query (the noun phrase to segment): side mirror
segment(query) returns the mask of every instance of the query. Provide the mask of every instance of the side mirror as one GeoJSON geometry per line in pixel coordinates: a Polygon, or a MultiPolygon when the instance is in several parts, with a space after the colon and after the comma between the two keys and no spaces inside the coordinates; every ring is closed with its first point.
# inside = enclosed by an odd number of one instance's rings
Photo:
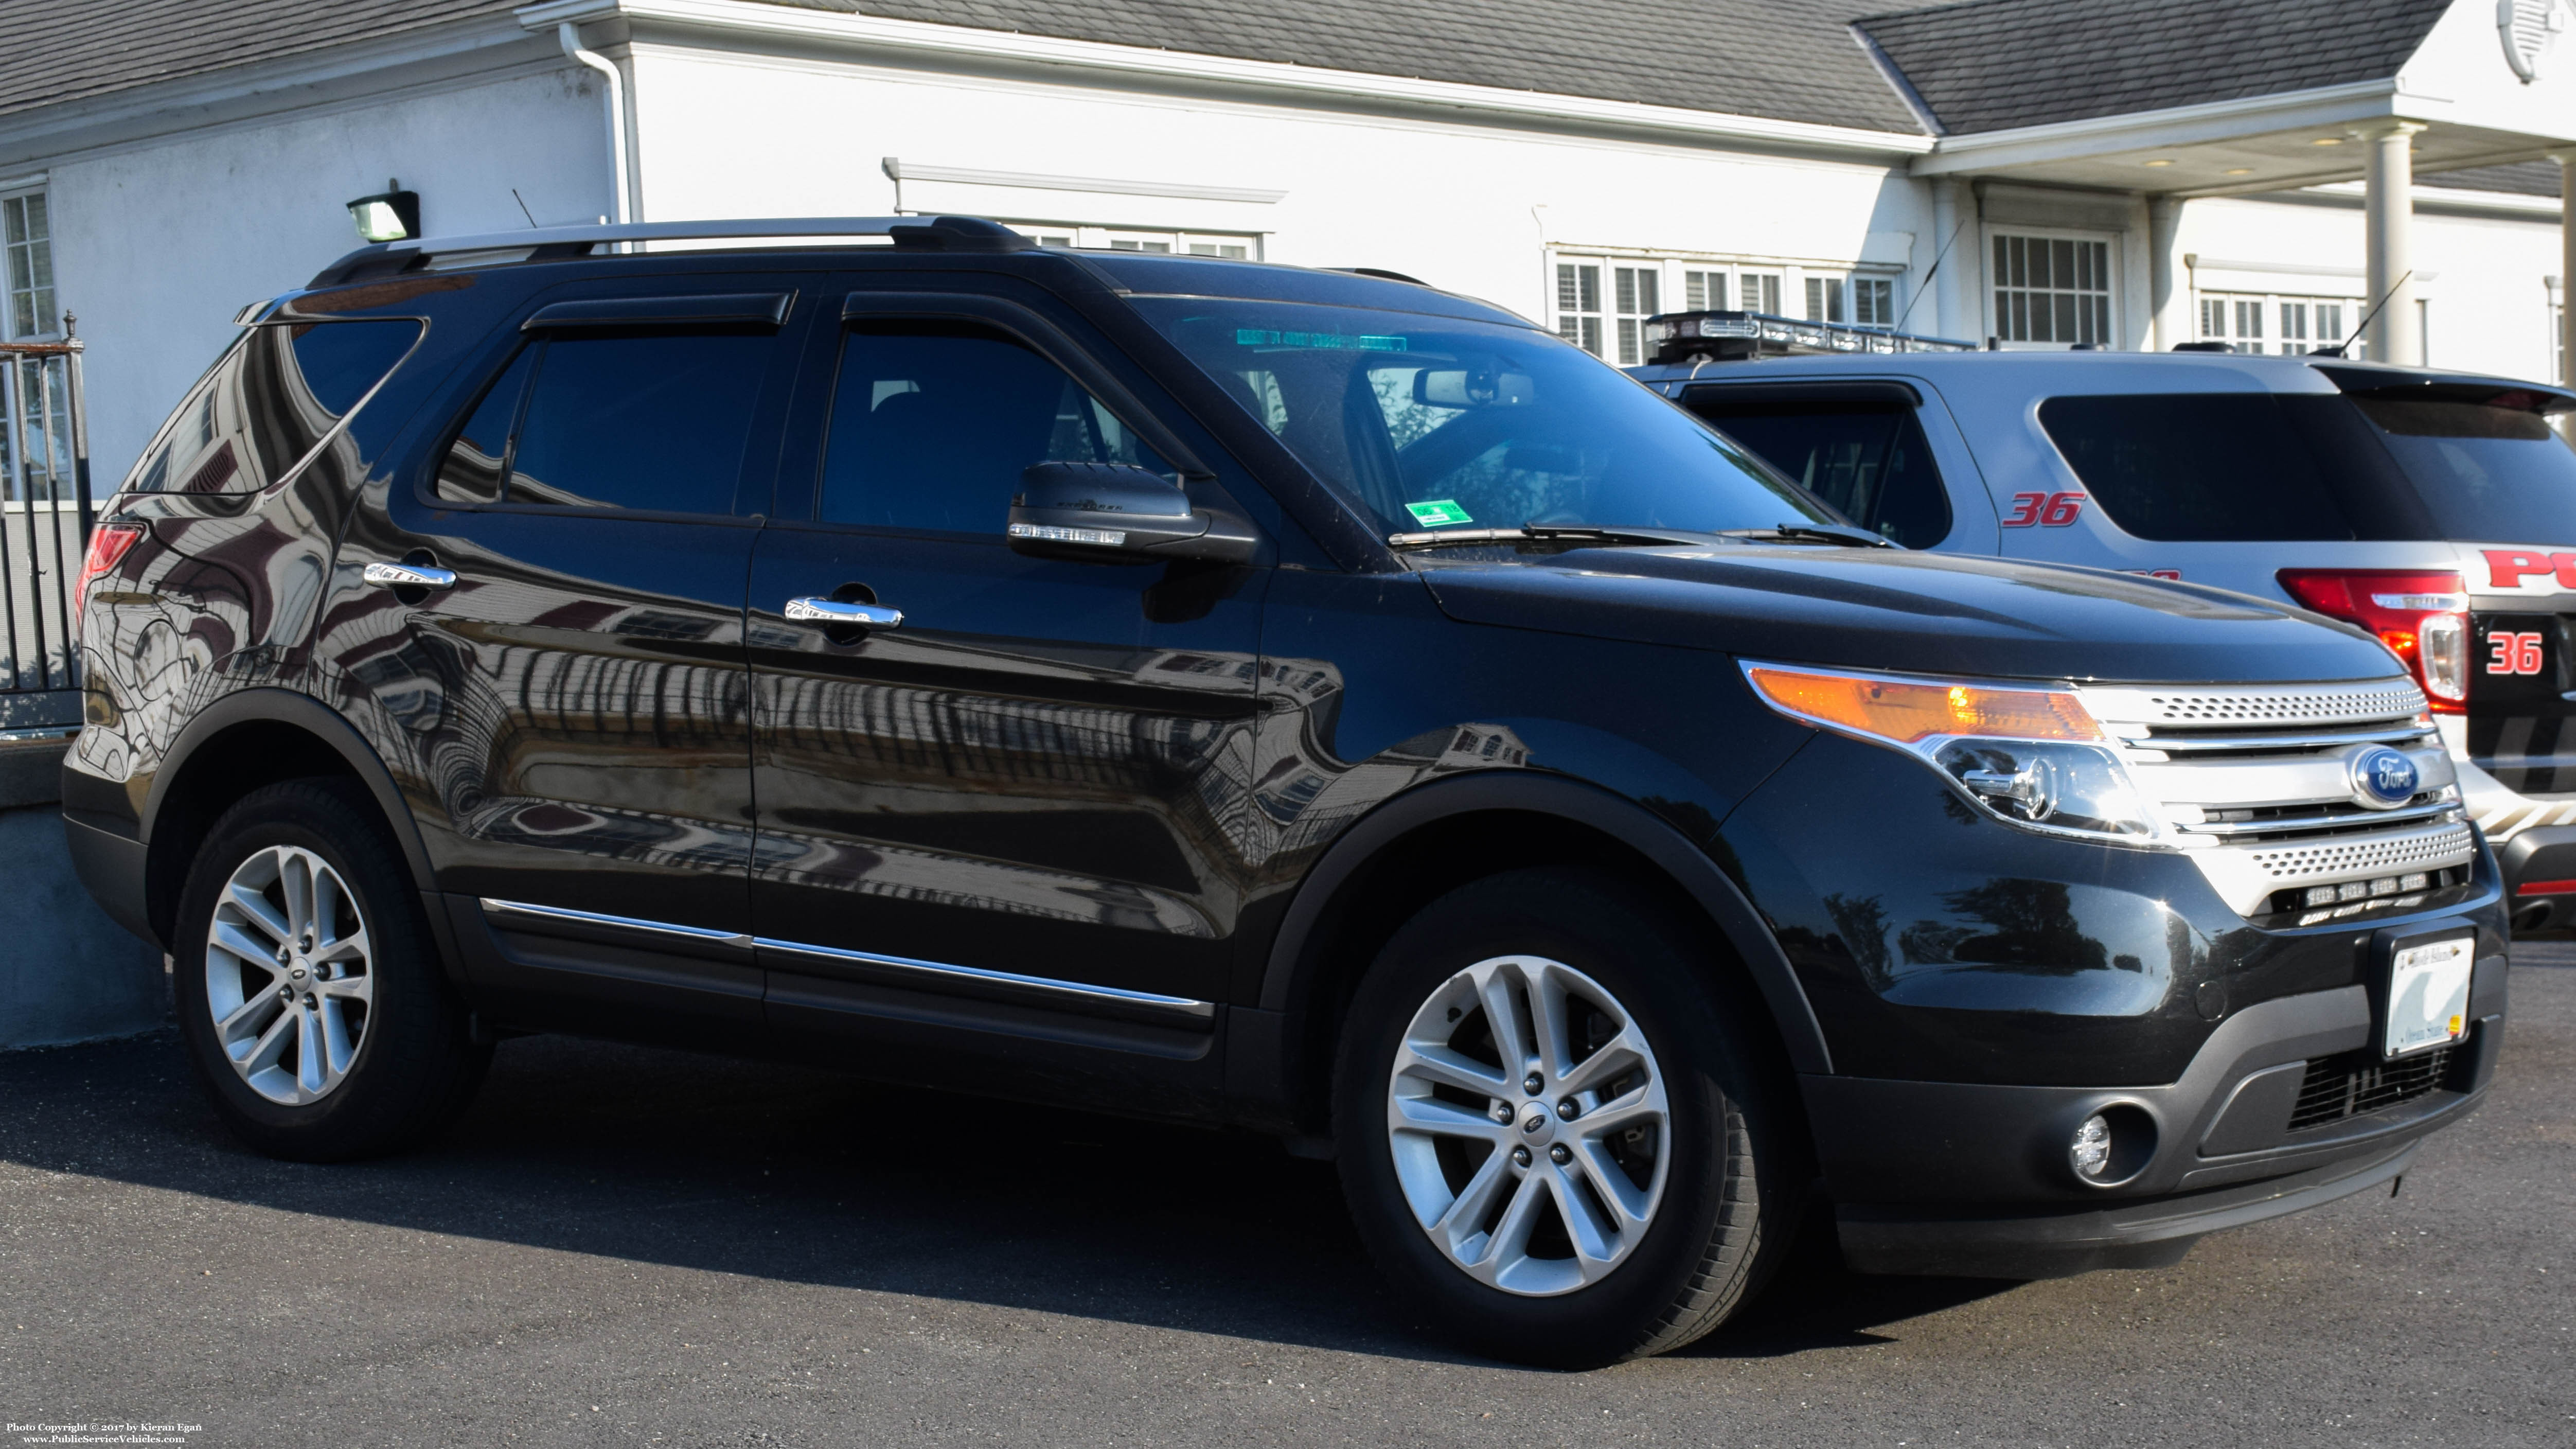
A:
{"type": "Polygon", "coordinates": [[[1145,563],[1177,559],[1244,564],[1252,559],[1258,542],[1248,524],[1218,510],[1193,510],[1184,490],[1168,478],[1135,465],[1052,462],[1029,467],[1008,514],[1008,540],[1013,550],[1026,555],[1108,563],[1145,563]]]}

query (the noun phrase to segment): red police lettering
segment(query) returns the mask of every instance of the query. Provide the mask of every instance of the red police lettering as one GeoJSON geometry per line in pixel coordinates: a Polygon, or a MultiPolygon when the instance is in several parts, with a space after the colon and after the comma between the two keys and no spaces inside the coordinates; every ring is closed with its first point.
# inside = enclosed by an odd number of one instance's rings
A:
{"type": "Polygon", "coordinates": [[[2518,588],[2524,575],[2544,573],[2555,574],[2564,566],[2558,560],[2569,559],[2570,555],[2553,556],[2546,553],[2503,550],[2485,550],[2484,555],[2490,569],[2492,587],[2518,588]]]}

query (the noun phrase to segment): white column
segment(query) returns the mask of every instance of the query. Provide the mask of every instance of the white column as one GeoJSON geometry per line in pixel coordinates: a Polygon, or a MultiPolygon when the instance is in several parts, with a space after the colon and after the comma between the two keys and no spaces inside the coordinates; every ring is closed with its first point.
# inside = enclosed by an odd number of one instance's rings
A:
{"type": "Polygon", "coordinates": [[[1960,184],[1948,178],[1934,178],[1930,183],[1933,206],[1935,255],[1939,257],[1938,274],[1930,279],[1935,312],[1934,325],[1928,330],[1943,338],[1965,338],[1958,300],[1961,269],[1972,259],[1961,252],[1962,245],[1973,246],[1973,242],[1960,227],[1960,184]]]}
{"type": "MultiPolygon", "coordinates": [[[[2552,379],[2563,385],[2576,376],[2576,150],[2551,153],[2561,168],[2562,256],[2560,275],[2560,312],[2558,337],[2562,355],[2566,360],[2565,375],[2552,379]]],[[[2576,425],[2576,418],[2562,413],[2563,420],[2576,425]]]]}
{"type": "Polygon", "coordinates": [[[2165,351],[2196,336],[2190,295],[2179,250],[2179,224],[2185,201],[2174,196],[2155,196],[2149,203],[2152,328],[2149,341],[2150,350],[2165,351]]]}
{"type": "Polygon", "coordinates": [[[2377,308],[2366,334],[2370,360],[2410,365],[2423,363],[2423,341],[2412,278],[2411,243],[2412,197],[2411,136],[2426,128],[2422,123],[2390,119],[2355,131],[2365,145],[2366,289],[2365,308],[2377,308]]]}

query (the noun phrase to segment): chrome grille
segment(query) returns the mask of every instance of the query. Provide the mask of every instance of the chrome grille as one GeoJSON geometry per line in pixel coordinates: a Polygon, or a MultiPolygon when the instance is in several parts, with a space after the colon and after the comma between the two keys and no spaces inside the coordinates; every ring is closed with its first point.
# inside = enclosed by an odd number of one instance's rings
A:
{"type": "MultiPolygon", "coordinates": [[[[2326,685],[2079,689],[2088,710],[2102,723],[2172,841],[2193,858],[2233,907],[2243,914],[2269,913],[2274,892],[2466,865],[2475,855],[2475,839],[2461,807],[2452,765],[2412,681],[2385,680],[2326,685]],[[2422,787],[2414,798],[2391,810],[2355,799],[2351,774],[2354,756],[2377,745],[2397,749],[2415,764],[2422,787]]],[[[2400,900],[2383,898],[2332,902],[2298,918],[2308,924],[2422,903],[2420,893],[2400,900]]]]}
{"type": "Polygon", "coordinates": [[[2351,685],[2126,689],[2085,690],[2086,700],[2119,698],[2121,717],[2140,724],[2197,727],[2244,724],[2278,727],[2349,724],[2398,719],[2421,713],[2426,706],[2421,692],[2407,681],[2370,681],[2351,685]]]}

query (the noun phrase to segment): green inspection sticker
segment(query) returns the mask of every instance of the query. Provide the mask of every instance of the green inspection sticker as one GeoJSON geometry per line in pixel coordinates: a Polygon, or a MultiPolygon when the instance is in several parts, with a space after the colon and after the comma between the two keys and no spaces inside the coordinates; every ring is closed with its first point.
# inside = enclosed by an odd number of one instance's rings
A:
{"type": "Polygon", "coordinates": [[[1428,528],[1473,522],[1470,516],[1455,500],[1437,500],[1405,504],[1407,510],[1421,526],[1428,528]]]}

